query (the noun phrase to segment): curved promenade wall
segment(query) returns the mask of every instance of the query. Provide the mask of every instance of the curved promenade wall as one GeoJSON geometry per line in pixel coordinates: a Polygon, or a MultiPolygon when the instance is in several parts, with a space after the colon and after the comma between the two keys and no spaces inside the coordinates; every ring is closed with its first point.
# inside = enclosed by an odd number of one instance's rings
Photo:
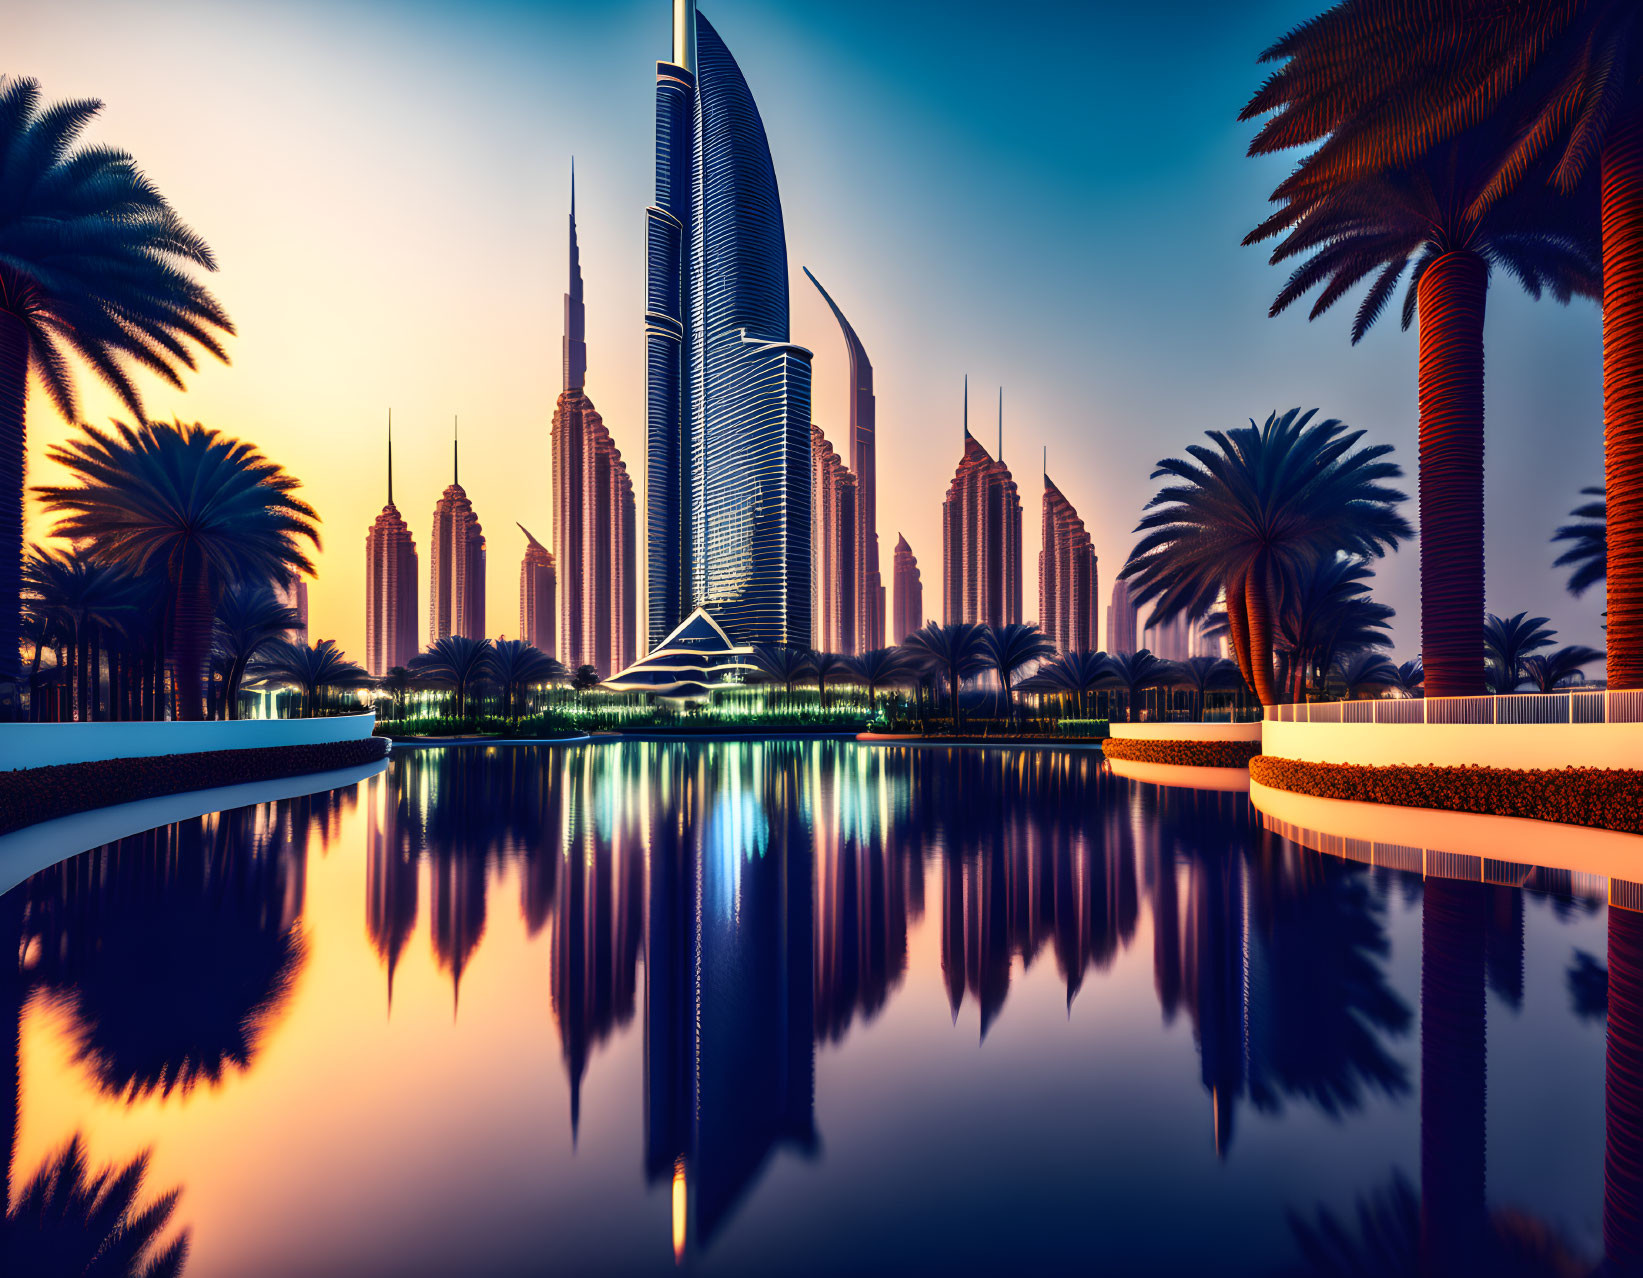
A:
{"type": "Polygon", "coordinates": [[[1643,769],[1643,723],[1460,724],[1398,723],[1314,723],[1269,721],[1261,725],[1264,755],[1311,762],[1375,766],[1404,765],[1480,766],[1528,770],[1580,767],[1643,769]]]}
{"type": "Polygon", "coordinates": [[[374,711],[361,714],[313,718],[186,722],[27,723],[0,725],[0,772],[72,763],[281,746],[329,744],[371,737],[375,723],[374,711]]]}
{"type": "Polygon", "coordinates": [[[1259,741],[1263,739],[1263,725],[1261,721],[1230,723],[1159,722],[1153,723],[1109,723],[1110,737],[1144,740],[1234,741],[1259,741]]]}

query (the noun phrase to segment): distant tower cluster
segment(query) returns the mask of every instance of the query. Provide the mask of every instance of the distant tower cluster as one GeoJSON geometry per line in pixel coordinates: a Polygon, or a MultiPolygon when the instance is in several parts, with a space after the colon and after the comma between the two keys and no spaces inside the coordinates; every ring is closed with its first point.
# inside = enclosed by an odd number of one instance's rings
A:
{"type": "Polygon", "coordinates": [[[584,296],[576,227],[573,173],[569,227],[569,290],[565,296],[564,385],[553,416],[552,443],[554,544],[563,578],[558,647],[562,659],[571,669],[590,664],[605,676],[632,663],[636,656],[637,600],[635,561],[636,520],[633,487],[625,464],[602,418],[585,392],[587,367],[584,296]]]}
{"type": "Polygon", "coordinates": [[[1135,652],[1138,646],[1138,607],[1131,599],[1130,587],[1126,579],[1118,578],[1113,584],[1107,615],[1105,650],[1109,652],[1135,652]]]}
{"type": "Polygon", "coordinates": [[[911,634],[921,629],[924,624],[923,591],[919,566],[913,551],[904,536],[899,535],[893,558],[894,618],[891,636],[894,643],[900,644],[911,634]]]}
{"type": "MultiPolygon", "coordinates": [[[[830,307],[842,330],[849,356],[849,451],[848,474],[855,478],[855,517],[849,528],[852,560],[848,605],[854,617],[836,646],[831,630],[816,642],[826,650],[854,654],[885,646],[885,592],[881,576],[876,521],[876,405],[871,362],[851,323],[808,268],[804,271],[830,307]]],[[[825,626],[817,613],[814,623],[820,634],[825,626]]],[[[820,500],[821,488],[813,488],[813,501],[820,500]]]]}
{"type": "Polygon", "coordinates": [[[996,461],[969,432],[967,382],[964,403],[964,451],[943,505],[944,575],[944,620],[949,624],[963,622],[999,626],[1022,621],[1022,510],[1017,486],[1002,459],[1002,391],[999,403],[999,457],[996,461]]]}
{"type": "Polygon", "coordinates": [[[412,533],[393,500],[391,418],[390,413],[387,468],[387,502],[368,533],[366,543],[367,572],[366,667],[373,676],[381,677],[395,666],[407,666],[418,651],[418,557],[412,533]]]}
{"type": "Polygon", "coordinates": [[[1090,535],[1076,510],[1045,471],[1042,516],[1042,548],[1039,561],[1039,613],[1041,629],[1061,654],[1095,649],[1098,645],[1099,612],[1097,562],[1090,535]]]}
{"type": "Polygon", "coordinates": [[[556,624],[557,575],[555,557],[521,524],[520,529],[528,541],[521,567],[519,637],[538,648],[550,658],[556,656],[556,624]]]}
{"type": "Polygon", "coordinates": [[[477,640],[486,637],[486,545],[482,527],[466,493],[459,483],[457,444],[453,437],[453,482],[443,493],[433,512],[429,612],[429,643],[455,635],[477,640]]]}
{"type": "Polygon", "coordinates": [[[849,654],[859,651],[857,570],[860,565],[858,534],[859,527],[858,482],[817,426],[812,425],[812,614],[816,646],[824,651],[849,654]]]}

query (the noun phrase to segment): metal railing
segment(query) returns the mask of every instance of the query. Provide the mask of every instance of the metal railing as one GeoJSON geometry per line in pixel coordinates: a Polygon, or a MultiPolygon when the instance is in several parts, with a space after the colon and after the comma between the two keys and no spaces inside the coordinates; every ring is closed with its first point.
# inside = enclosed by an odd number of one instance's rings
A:
{"type": "Polygon", "coordinates": [[[1643,690],[1612,691],[1598,689],[1443,698],[1397,698],[1267,706],[1265,720],[1277,722],[1485,725],[1496,724],[1643,723],[1643,690]]]}

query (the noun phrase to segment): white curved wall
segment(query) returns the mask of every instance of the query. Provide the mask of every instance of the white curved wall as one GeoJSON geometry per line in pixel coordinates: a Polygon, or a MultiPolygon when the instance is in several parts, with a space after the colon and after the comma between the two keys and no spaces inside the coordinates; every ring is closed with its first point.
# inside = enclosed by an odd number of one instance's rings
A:
{"type": "Polygon", "coordinates": [[[1110,737],[1146,740],[1222,741],[1259,741],[1263,739],[1261,721],[1234,723],[1203,723],[1181,722],[1147,723],[1109,723],[1110,737]]]}
{"type": "Polygon", "coordinates": [[[1382,766],[1400,764],[1461,766],[1470,765],[1522,769],[1552,769],[1574,766],[1643,770],[1643,723],[1539,724],[1378,724],[1292,723],[1268,721],[1263,724],[1263,754],[1304,761],[1382,766]]]}
{"type": "Polygon", "coordinates": [[[1145,783],[1186,788],[1233,792],[1247,792],[1251,785],[1249,773],[1246,768],[1231,768],[1158,764],[1108,758],[1108,766],[1115,775],[1145,783]]]}
{"type": "Polygon", "coordinates": [[[121,758],[147,757],[236,749],[321,744],[364,739],[373,734],[375,712],[361,714],[313,718],[191,722],[125,722],[10,724],[0,725],[0,771],[121,758]]]}

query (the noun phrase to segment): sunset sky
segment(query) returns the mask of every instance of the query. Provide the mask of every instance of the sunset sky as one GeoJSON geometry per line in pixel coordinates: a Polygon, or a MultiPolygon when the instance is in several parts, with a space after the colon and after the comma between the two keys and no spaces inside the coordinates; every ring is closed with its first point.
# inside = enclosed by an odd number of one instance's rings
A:
{"type": "MultiPolygon", "coordinates": [[[[1005,388],[1004,454],[1023,490],[1026,616],[1036,616],[1040,456],[1094,533],[1103,598],[1129,549],[1154,462],[1213,429],[1302,404],[1394,443],[1415,495],[1416,345],[1391,317],[1351,347],[1351,302],[1308,324],[1305,304],[1272,321],[1264,313],[1285,274],[1239,243],[1293,159],[1250,161],[1237,113],[1262,76],[1258,52],[1322,1],[1155,5],[703,1],[753,88],[768,132],[787,220],[793,339],[815,350],[815,420],[842,449],[846,359],[835,321],[800,269],[808,265],[846,311],[870,352],[878,380],[880,547],[887,580],[896,533],[905,533],[924,569],[926,613],[940,616],[940,500],[959,456],[961,379],[970,374],[974,433],[992,447],[997,386],[1005,388]]],[[[383,503],[383,426],[394,409],[397,503],[414,530],[426,580],[430,512],[449,475],[451,417],[462,417],[463,480],[488,535],[490,634],[516,635],[521,523],[550,540],[549,424],[559,381],[569,161],[576,159],[592,395],[640,482],[642,471],[642,209],[652,200],[654,63],[669,51],[669,0],[444,4],[361,0],[57,0],[12,15],[3,73],[37,77],[49,99],[95,95],[107,104],[90,137],[129,149],[220,259],[213,287],[238,325],[230,366],[205,367],[182,394],[144,378],[149,414],[200,421],[253,441],[300,478],[324,520],[325,548],[311,592],[311,632],[364,657],[364,533],[383,503]]],[[[1602,644],[1600,591],[1572,601],[1547,540],[1586,484],[1601,483],[1601,346],[1597,308],[1535,303],[1497,276],[1488,318],[1488,608],[1550,614],[1563,642],[1602,644]]],[[[1382,569],[1376,593],[1397,609],[1397,656],[1418,653],[1417,555],[1412,543],[1382,569]]],[[[70,430],[35,392],[29,407],[31,483],[52,479],[43,451],[70,430]]],[[[106,420],[118,407],[82,377],[86,418],[106,420]]]]}

